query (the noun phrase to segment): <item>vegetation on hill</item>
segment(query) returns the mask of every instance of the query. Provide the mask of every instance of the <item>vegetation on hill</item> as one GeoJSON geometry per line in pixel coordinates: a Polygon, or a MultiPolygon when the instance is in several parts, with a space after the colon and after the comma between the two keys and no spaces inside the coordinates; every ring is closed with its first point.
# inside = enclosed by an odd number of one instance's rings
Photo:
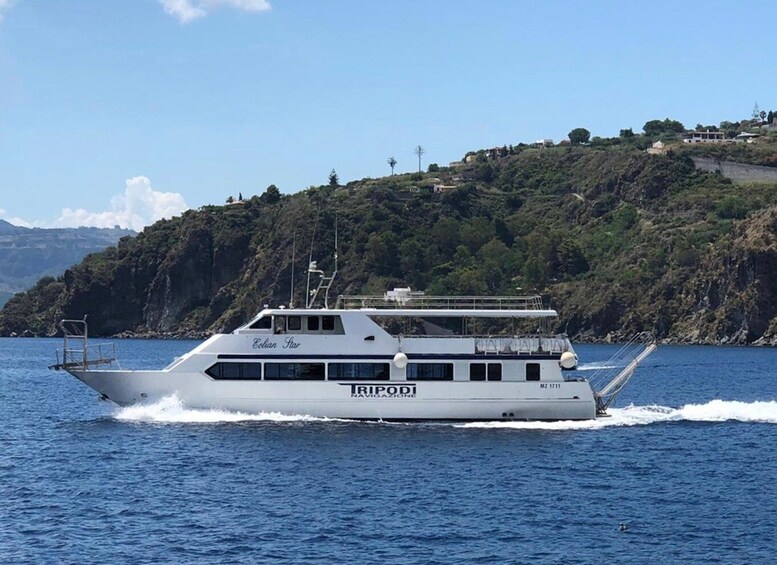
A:
{"type": "MultiPolygon", "coordinates": [[[[617,139],[594,138],[587,144],[541,148],[519,146],[493,152],[477,152],[470,163],[455,168],[435,167],[433,173],[415,173],[356,181],[343,186],[333,182],[292,195],[281,195],[273,185],[261,196],[224,206],[208,206],[150,226],[135,238],[123,238],[116,247],[89,256],[57,278],[42,278],[34,288],[11,299],[0,313],[0,334],[52,334],[58,318],[89,316],[91,332],[102,336],[124,332],[181,334],[232,330],[265,305],[290,302],[293,241],[297,248],[294,303],[304,303],[305,271],[311,241],[313,258],[326,270],[332,270],[335,224],[339,233],[340,272],[334,288],[336,293],[381,293],[398,285],[438,294],[515,294],[540,290],[560,313],[558,329],[583,338],[618,337],[641,329],[653,330],[662,338],[711,343],[769,341],[777,334],[777,280],[771,276],[777,266],[777,186],[768,184],[734,185],[724,177],[695,170],[690,154],[708,149],[678,145],[661,155],[648,155],[643,150],[666,133],[644,136],[625,129],[617,139]]],[[[757,160],[767,153],[777,154],[777,145],[764,140],[762,144],[721,148],[757,160]]]]}

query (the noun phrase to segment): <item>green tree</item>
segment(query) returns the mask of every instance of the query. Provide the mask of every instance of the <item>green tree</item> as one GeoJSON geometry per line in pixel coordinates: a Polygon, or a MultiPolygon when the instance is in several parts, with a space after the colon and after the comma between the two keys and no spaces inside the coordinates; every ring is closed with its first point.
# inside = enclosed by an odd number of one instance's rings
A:
{"type": "Polygon", "coordinates": [[[767,115],[767,123],[771,124],[773,122],[774,118],[774,112],[770,110],[767,115]]]}
{"type": "Polygon", "coordinates": [[[664,134],[679,133],[683,133],[685,129],[684,125],[678,121],[667,118],[663,120],[651,120],[645,123],[643,130],[646,135],[651,136],[658,136],[664,134]]]}
{"type": "Polygon", "coordinates": [[[524,265],[523,275],[524,279],[529,287],[541,289],[540,288],[544,287],[545,281],[545,272],[541,261],[536,257],[530,257],[524,265]]]}
{"type": "Polygon", "coordinates": [[[493,165],[487,162],[485,163],[480,163],[477,168],[475,172],[475,176],[476,180],[486,183],[492,183],[495,177],[495,171],[493,165]]]}
{"type": "Polygon", "coordinates": [[[632,128],[627,128],[629,129],[621,129],[619,135],[619,137],[624,138],[633,138],[634,134],[632,128]]]}
{"type": "Polygon", "coordinates": [[[274,184],[270,184],[266,189],[264,194],[262,195],[261,200],[268,204],[274,204],[280,200],[281,196],[279,189],[274,184]]]}
{"type": "Polygon", "coordinates": [[[451,256],[455,251],[460,242],[460,225],[456,220],[449,218],[442,218],[435,223],[432,229],[432,237],[438,248],[443,255],[451,256]]]}
{"type": "Polygon", "coordinates": [[[430,173],[434,173],[439,172],[440,168],[438,164],[434,163],[431,163],[428,167],[428,172],[430,173]]]}
{"type": "Polygon", "coordinates": [[[588,142],[590,138],[590,131],[585,128],[575,128],[569,132],[568,136],[571,143],[575,145],[588,142]]]}
{"type": "Polygon", "coordinates": [[[581,245],[576,240],[566,239],[559,246],[557,252],[560,272],[573,276],[587,272],[590,268],[588,262],[583,254],[581,245]]]}
{"type": "Polygon", "coordinates": [[[391,174],[393,177],[394,173],[394,169],[397,163],[397,160],[392,156],[388,158],[387,162],[389,165],[391,169],[391,174]]]}
{"type": "Polygon", "coordinates": [[[330,173],[328,179],[330,188],[331,187],[338,187],[339,185],[339,178],[335,170],[336,169],[332,169],[330,173]]]}

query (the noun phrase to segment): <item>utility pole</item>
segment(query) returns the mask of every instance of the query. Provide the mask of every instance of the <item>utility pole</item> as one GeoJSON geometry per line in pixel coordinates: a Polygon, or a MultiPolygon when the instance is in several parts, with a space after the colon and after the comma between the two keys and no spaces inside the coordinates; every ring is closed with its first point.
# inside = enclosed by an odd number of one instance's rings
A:
{"type": "Polygon", "coordinates": [[[414,153],[417,155],[418,159],[418,172],[421,173],[421,158],[422,156],[425,152],[424,148],[420,145],[419,145],[415,148],[414,153]]]}

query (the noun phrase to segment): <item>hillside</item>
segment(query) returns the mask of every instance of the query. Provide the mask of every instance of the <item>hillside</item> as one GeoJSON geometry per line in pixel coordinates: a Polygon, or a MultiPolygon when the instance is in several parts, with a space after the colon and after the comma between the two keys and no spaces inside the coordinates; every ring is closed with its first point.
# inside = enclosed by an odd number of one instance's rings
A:
{"type": "Polygon", "coordinates": [[[60,275],[69,267],[83,259],[87,254],[99,251],[116,244],[121,237],[135,234],[131,230],[87,228],[30,229],[13,225],[0,219],[0,306],[15,293],[25,290],[34,285],[42,276],[60,275]]]}
{"type": "MultiPolygon", "coordinates": [[[[336,217],[340,241],[340,270],[335,293],[381,292],[405,284],[431,293],[512,294],[540,288],[560,314],[558,329],[583,339],[603,339],[649,328],[665,339],[709,343],[772,342],[777,334],[777,249],[777,185],[766,183],[734,184],[723,176],[697,171],[691,159],[696,149],[679,145],[661,155],[646,155],[644,138],[586,146],[517,147],[490,158],[481,152],[470,163],[429,173],[360,180],[343,187],[322,186],[284,197],[272,189],[241,204],[205,207],[153,225],[134,238],[123,238],[116,247],[90,255],[59,277],[42,279],[33,289],[10,300],[0,314],[0,334],[52,334],[58,318],[89,316],[91,333],[187,334],[234,330],[265,304],[288,303],[293,239],[297,242],[295,301],[302,304],[308,248],[313,240],[313,258],[330,270],[336,217]],[[433,184],[451,187],[433,191],[433,184]]],[[[752,149],[751,162],[765,163],[761,153],[777,154],[777,144],[765,142],[752,149]]],[[[739,144],[729,150],[747,154],[749,147],[739,144]]]]}

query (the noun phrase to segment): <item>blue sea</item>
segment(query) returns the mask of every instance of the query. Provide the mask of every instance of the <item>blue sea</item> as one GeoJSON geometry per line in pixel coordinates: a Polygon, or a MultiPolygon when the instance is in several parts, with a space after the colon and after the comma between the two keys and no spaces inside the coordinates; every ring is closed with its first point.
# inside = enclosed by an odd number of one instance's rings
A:
{"type": "MultiPolygon", "coordinates": [[[[619,397],[611,418],[590,422],[429,424],[362,423],[270,414],[244,414],[186,409],[174,397],[148,407],[122,408],[98,400],[95,393],[65,373],[48,371],[58,339],[0,339],[0,561],[11,563],[624,563],[774,563],[777,552],[777,349],[663,346],[648,359],[619,397]]],[[[120,360],[125,368],[159,368],[196,345],[194,341],[118,341],[120,360]]],[[[593,376],[615,350],[610,346],[579,346],[580,375],[593,376]]]]}

